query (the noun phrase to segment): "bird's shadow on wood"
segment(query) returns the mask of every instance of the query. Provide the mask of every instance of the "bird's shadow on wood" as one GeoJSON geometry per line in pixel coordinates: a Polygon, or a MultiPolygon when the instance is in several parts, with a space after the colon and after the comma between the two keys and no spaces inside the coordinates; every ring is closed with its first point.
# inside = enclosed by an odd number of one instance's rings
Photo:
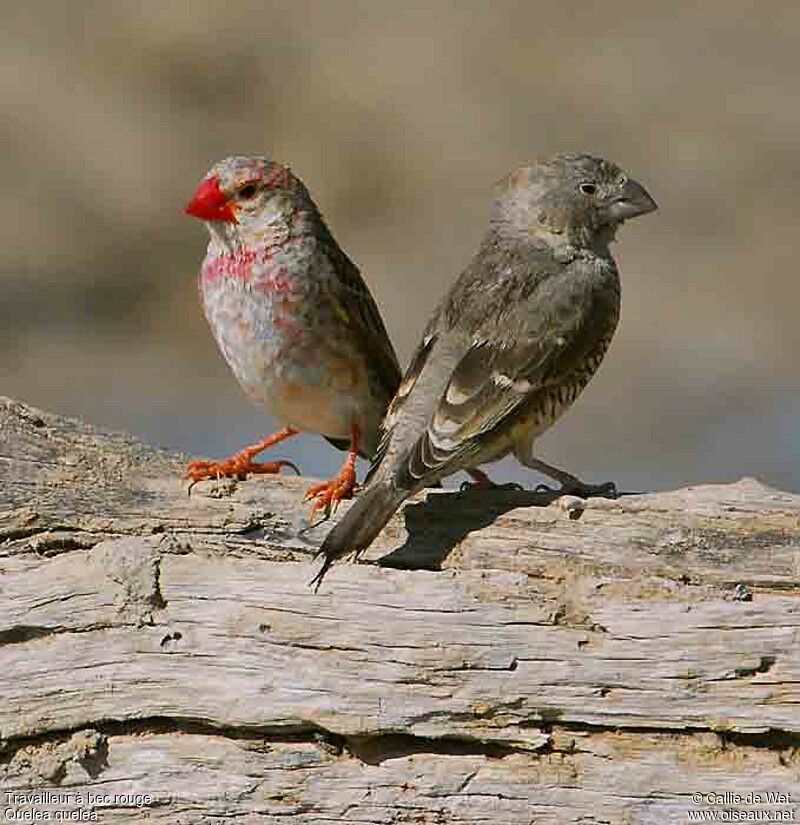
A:
{"type": "Polygon", "coordinates": [[[506,512],[520,507],[547,506],[561,496],[558,492],[539,492],[511,489],[478,490],[470,489],[456,492],[429,493],[424,501],[408,504],[403,511],[408,535],[405,544],[378,560],[378,565],[400,569],[440,570],[443,561],[457,544],[472,532],[489,525],[506,512]]]}

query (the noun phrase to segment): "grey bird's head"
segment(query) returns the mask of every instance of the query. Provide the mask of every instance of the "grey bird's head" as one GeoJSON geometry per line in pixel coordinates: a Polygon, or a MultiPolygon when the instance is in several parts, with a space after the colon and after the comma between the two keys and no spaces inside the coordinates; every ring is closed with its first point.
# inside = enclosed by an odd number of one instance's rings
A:
{"type": "Polygon", "coordinates": [[[304,186],[289,168],[263,156],[233,156],[220,161],[212,166],[198,186],[184,212],[205,221],[212,239],[229,248],[269,241],[271,236],[284,234],[295,210],[310,201],[304,186]]]}
{"type": "Polygon", "coordinates": [[[493,224],[550,246],[567,245],[578,247],[604,245],[613,239],[615,231],[623,221],[654,211],[658,206],[642,185],[627,176],[623,170],[612,162],[586,154],[559,154],[514,170],[500,184],[492,215],[493,224]]]}

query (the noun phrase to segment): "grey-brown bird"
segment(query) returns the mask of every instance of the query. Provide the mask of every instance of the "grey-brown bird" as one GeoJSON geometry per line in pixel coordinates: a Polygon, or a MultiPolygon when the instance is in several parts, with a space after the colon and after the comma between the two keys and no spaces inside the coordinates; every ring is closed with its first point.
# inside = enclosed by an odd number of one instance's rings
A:
{"type": "Polygon", "coordinates": [[[362,495],[322,543],[323,566],[312,583],[318,587],[333,561],[350,552],[358,554],[367,548],[406,497],[459,470],[471,471],[474,477],[487,478],[475,468],[513,452],[523,464],[558,479],[563,491],[585,496],[609,490],[584,484],[576,478],[533,457],[534,440],[550,427],[575,400],[599,367],[617,326],[620,304],[619,275],[608,246],[622,222],[658,208],[646,190],[613,163],[587,154],[561,154],[514,171],[502,182],[492,210],[490,229],[476,255],[434,312],[383,423],[381,442],[362,495]]]}

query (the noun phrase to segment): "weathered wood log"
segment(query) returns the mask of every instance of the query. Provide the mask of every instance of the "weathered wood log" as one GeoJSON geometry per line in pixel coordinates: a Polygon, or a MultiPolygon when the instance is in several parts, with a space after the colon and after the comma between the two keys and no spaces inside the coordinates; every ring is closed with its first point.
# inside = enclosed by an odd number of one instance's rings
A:
{"type": "Polygon", "coordinates": [[[328,525],[307,530],[300,499],[309,479],[278,477],[197,485],[189,496],[180,476],[186,459],[7,399],[0,403],[0,811],[68,811],[97,821],[360,823],[686,822],[690,810],[748,807],[707,798],[709,794],[785,793],[800,803],[800,496],[773,490],[754,480],[588,502],[584,510],[565,508],[538,494],[509,491],[431,492],[412,501],[392,521],[361,564],[337,564],[317,595],[307,586],[317,566],[310,560],[328,525]]]}

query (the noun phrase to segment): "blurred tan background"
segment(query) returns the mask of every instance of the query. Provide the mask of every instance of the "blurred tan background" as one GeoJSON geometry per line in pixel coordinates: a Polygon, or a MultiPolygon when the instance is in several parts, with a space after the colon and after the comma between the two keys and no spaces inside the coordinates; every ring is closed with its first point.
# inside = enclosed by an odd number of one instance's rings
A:
{"type": "MultiPolygon", "coordinates": [[[[434,303],[470,257],[484,232],[491,184],[512,167],[543,151],[589,150],[619,162],[653,192],[661,211],[623,227],[615,252],[623,278],[623,319],[607,360],[576,406],[541,442],[541,456],[596,481],[613,479],[623,488],[659,488],[751,474],[785,488],[800,489],[800,349],[797,198],[800,185],[800,11],[795,3],[684,2],[579,4],[570,2],[280,3],[114,2],[6,3],[0,40],[5,58],[2,79],[3,146],[0,215],[6,234],[0,276],[0,392],[196,454],[224,455],[268,431],[271,422],[243,399],[212,341],[197,300],[196,273],[206,245],[205,228],[181,211],[207,166],[228,153],[268,153],[291,164],[311,189],[337,238],[366,274],[404,364],[434,303]]],[[[316,475],[334,470],[341,455],[311,435],[282,452],[316,475]]],[[[507,462],[496,478],[533,478],[507,462]]]]}

